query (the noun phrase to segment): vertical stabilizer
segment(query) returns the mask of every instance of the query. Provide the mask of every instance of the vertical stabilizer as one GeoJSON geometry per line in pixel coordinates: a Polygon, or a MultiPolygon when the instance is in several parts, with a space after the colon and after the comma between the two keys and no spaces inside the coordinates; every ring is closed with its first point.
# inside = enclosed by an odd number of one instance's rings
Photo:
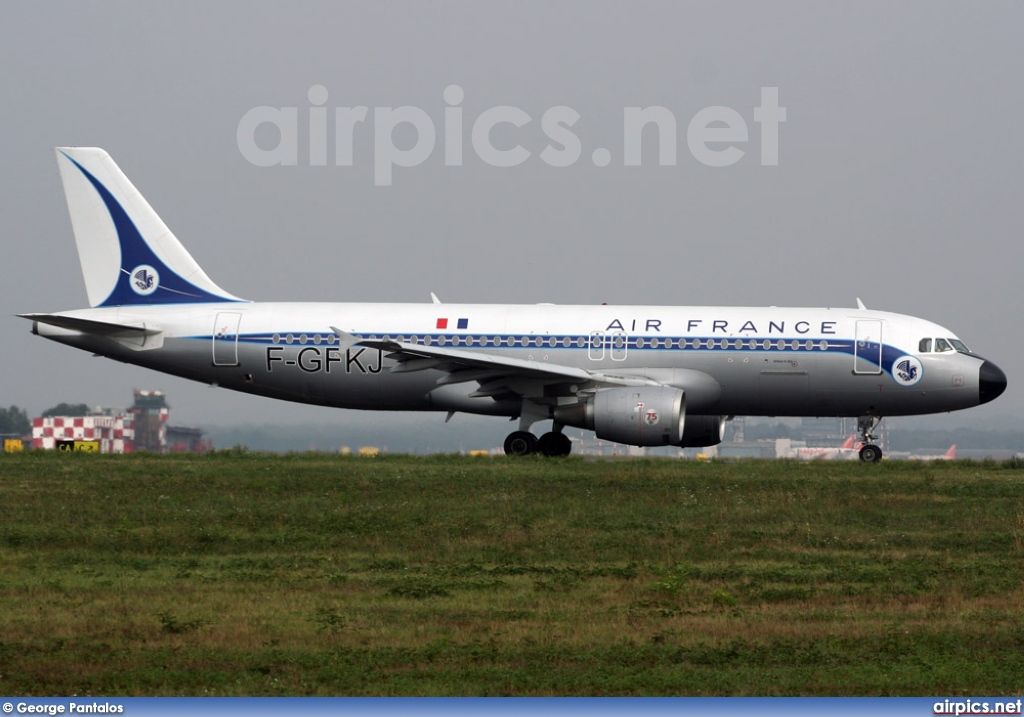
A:
{"type": "Polygon", "coordinates": [[[130,305],[230,302],[242,301],[219,287],[210,279],[106,152],[98,148],[57,148],[56,153],[77,245],[90,305],[94,307],[130,305]]]}

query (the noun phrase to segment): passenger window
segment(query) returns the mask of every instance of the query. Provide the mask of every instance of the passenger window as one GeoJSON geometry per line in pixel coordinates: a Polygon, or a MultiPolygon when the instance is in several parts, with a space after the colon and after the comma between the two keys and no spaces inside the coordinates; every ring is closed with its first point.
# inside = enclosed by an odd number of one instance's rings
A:
{"type": "Polygon", "coordinates": [[[920,339],[919,346],[919,353],[923,354],[931,352],[931,347],[932,341],[930,338],[920,339]]]}
{"type": "Polygon", "coordinates": [[[947,352],[953,350],[950,344],[941,338],[935,339],[935,352],[947,352]]]}

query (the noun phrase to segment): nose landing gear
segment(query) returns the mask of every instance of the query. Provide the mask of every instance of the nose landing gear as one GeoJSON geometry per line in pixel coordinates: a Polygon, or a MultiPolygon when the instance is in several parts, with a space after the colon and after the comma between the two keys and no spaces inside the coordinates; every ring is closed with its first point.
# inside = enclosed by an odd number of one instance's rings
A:
{"type": "Polygon", "coordinates": [[[881,422],[882,418],[868,415],[858,417],[858,429],[861,437],[860,441],[862,446],[859,452],[859,457],[862,462],[869,463],[876,463],[882,460],[882,452],[881,448],[873,443],[878,438],[872,433],[881,422]]]}

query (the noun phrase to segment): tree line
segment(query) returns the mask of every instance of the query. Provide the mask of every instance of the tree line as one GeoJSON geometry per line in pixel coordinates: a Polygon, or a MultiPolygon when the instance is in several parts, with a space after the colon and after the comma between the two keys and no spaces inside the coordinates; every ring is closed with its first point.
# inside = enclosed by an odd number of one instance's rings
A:
{"type": "Polygon", "coordinates": [[[18,437],[25,436],[31,432],[31,422],[26,411],[13,405],[8,408],[0,407],[0,434],[17,436],[18,437]]]}

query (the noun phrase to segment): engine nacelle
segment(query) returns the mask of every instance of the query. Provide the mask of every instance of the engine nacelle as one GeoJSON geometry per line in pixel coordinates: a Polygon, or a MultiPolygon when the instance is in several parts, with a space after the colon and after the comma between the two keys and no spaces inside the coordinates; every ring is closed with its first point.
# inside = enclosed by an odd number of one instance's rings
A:
{"type": "Polygon", "coordinates": [[[625,444],[640,446],[679,445],[684,437],[685,409],[684,391],[669,387],[640,387],[636,388],[615,388],[601,390],[581,403],[556,408],[554,414],[555,421],[566,425],[593,430],[599,438],[625,444]]]}
{"type": "Polygon", "coordinates": [[[726,416],[691,416],[686,417],[682,440],[678,445],[682,447],[706,447],[719,444],[724,439],[726,416]]]}

